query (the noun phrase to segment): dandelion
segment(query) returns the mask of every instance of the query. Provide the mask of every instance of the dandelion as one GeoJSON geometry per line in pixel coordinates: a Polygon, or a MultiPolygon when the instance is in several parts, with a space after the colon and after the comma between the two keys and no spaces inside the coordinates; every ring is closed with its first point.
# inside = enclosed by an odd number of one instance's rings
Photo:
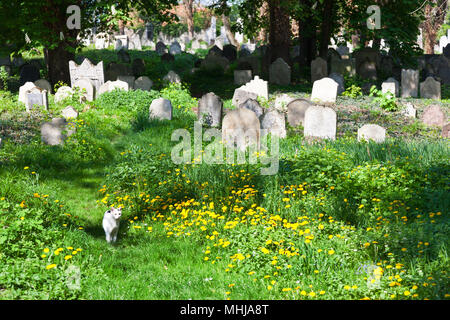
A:
{"type": "Polygon", "coordinates": [[[72,257],[72,255],[66,255],[64,258],[66,261],[71,259],[72,257]]]}
{"type": "Polygon", "coordinates": [[[56,267],[56,264],[51,264],[46,266],[46,270],[49,270],[56,267]]]}

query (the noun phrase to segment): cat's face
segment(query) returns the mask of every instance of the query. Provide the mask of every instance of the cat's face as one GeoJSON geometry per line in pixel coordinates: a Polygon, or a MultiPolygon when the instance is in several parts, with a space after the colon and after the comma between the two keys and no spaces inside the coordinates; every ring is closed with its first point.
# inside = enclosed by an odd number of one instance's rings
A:
{"type": "Polygon", "coordinates": [[[119,220],[121,218],[122,212],[122,208],[116,208],[112,207],[108,212],[113,216],[115,220],[119,220]]]}

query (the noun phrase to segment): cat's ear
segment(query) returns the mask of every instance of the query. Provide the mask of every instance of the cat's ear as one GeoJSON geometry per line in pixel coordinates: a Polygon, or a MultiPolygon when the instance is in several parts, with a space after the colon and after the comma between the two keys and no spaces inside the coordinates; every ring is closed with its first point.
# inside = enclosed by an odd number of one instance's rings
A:
{"type": "Polygon", "coordinates": [[[111,210],[115,210],[115,208],[113,207],[111,207],[111,210]]]}

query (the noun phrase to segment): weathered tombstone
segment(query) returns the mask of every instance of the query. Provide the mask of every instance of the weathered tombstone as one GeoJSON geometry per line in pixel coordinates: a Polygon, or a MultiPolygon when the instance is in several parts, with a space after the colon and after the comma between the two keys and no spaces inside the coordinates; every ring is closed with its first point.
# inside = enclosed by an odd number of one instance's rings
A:
{"type": "Polygon", "coordinates": [[[163,98],[159,98],[152,101],[152,102],[149,109],[149,118],[151,119],[168,120],[172,120],[172,106],[171,101],[163,98]]]}
{"type": "Polygon", "coordinates": [[[243,85],[252,80],[252,70],[235,70],[234,73],[234,84],[239,85],[243,85]]]}
{"type": "Polygon", "coordinates": [[[367,124],[358,129],[358,141],[362,141],[363,140],[368,141],[372,140],[377,143],[381,143],[385,141],[386,135],[386,129],[378,125],[374,124],[367,124]]]}
{"type": "Polygon", "coordinates": [[[84,89],[85,93],[83,95],[86,100],[88,101],[92,101],[95,99],[95,95],[96,89],[93,85],[92,82],[86,79],[79,79],[81,80],[77,80],[73,85],[73,88],[77,88],[76,87],[83,91],[84,89]]]}
{"type": "Polygon", "coordinates": [[[345,82],[344,78],[341,74],[335,73],[331,73],[328,77],[332,79],[337,83],[338,83],[338,89],[337,93],[338,95],[342,94],[345,90],[345,82]]]}
{"type": "Polygon", "coordinates": [[[35,87],[28,90],[27,90],[25,94],[26,98],[26,104],[25,102],[27,112],[30,112],[34,107],[35,106],[44,106],[45,110],[48,110],[48,94],[46,90],[41,89],[37,87],[35,87]]]}
{"type": "Polygon", "coordinates": [[[55,103],[58,103],[62,101],[67,98],[71,97],[74,92],[73,93],[73,89],[67,86],[60,86],[55,94],[54,99],[55,103]]]}
{"type": "Polygon", "coordinates": [[[182,52],[180,44],[176,41],[174,41],[170,46],[169,50],[170,54],[175,55],[180,54],[182,52]]]}
{"type": "Polygon", "coordinates": [[[52,88],[50,82],[45,79],[40,79],[34,82],[34,84],[38,87],[42,89],[48,91],[46,92],[50,93],[52,92],[52,88]]]}
{"type": "Polygon", "coordinates": [[[150,91],[152,86],[153,86],[153,81],[152,83],[151,79],[146,76],[142,76],[138,78],[137,78],[134,83],[134,89],[137,90],[139,89],[145,91],[150,91]]]}
{"type": "Polygon", "coordinates": [[[211,127],[220,127],[222,122],[223,104],[222,100],[218,96],[211,92],[210,93],[203,95],[198,104],[198,119],[201,124],[211,127]]]}
{"type": "Polygon", "coordinates": [[[399,95],[399,84],[397,80],[391,77],[382,83],[382,93],[384,94],[388,92],[390,92],[396,97],[400,96],[399,95]]]}
{"type": "Polygon", "coordinates": [[[311,81],[312,83],[325,77],[327,77],[328,73],[327,67],[327,63],[323,58],[319,57],[317,58],[311,62],[311,81]]]}
{"type": "Polygon", "coordinates": [[[419,83],[419,71],[417,70],[407,69],[409,70],[402,69],[401,76],[401,96],[402,98],[415,97],[415,99],[418,95],[419,83]]]}
{"type": "Polygon", "coordinates": [[[223,46],[223,56],[227,58],[230,62],[234,62],[237,58],[237,51],[236,47],[230,44],[223,46]]]}
{"type": "Polygon", "coordinates": [[[336,112],[332,109],[327,107],[317,106],[311,106],[305,111],[304,128],[304,137],[313,137],[329,139],[335,140],[336,136],[336,127],[337,119],[336,112]]]}
{"type": "Polygon", "coordinates": [[[167,75],[163,77],[163,82],[168,83],[181,83],[181,79],[179,75],[173,71],[171,69],[167,74],[167,75]]]}
{"type": "Polygon", "coordinates": [[[116,38],[115,46],[115,50],[118,51],[122,49],[123,48],[128,50],[128,37],[125,35],[118,35],[114,37],[116,38]]]}
{"type": "Polygon", "coordinates": [[[135,77],[133,76],[119,75],[116,79],[127,83],[130,91],[131,90],[135,88],[134,87],[135,77]]]}
{"type": "Polygon", "coordinates": [[[130,55],[129,54],[127,50],[123,48],[121,48],[117,53],[118,58],[119,62],[126,63],[130,63],[131,61],[130,55]]]}
{"type": "Polygon", "coordinates": [[[242,87],[241,88],[237,88],[234,92],[234,94],[232,100],[232,105],[236,106],[237,107],[249,99],[257,99],[258,95],[256,93],[245,91],[247,90],[241,89],[242,87]]]}
{"type": "Polygon", "coordinates": [[[109,92],[110,92],[110,85],[112,81],[109,80],[104,83],[104,84],[100,86],[99,90],[97,92],[97,97],[98,97],[104,93],[109,92]]]}
{"type": "Polygon", "coordinates": [[[254,79],[249,82],[243,86],[239,88],[245,91],[254,93],[258,96],[268,100],[268,82],[263,80],[258,77],[260,76],[255,76],[254,79]]]}
{"type": "Polygon", "coordinates": [[[281,58],[279,58],[273,62],[270,66],[269,71],[269,82],[275,84],[281,85],[285,85],[286,86],[290,84],[291,80],[291,69],[289,65],[281,58]]]}
{"type": "Polygon", "coordinates": [[[423,123],[429,126],[434,126],[443,127],[446,123],[446,115],[438,105],[431,105],[425,109],[421,117],[421,119],[423,123]]]}
{"type": "Polygon", "coordinates": [[[122,64],[118,64],[113,62],[109,64],[105,73],[105,80],[113,81],[117,80],[117,77],[121,75],[124,76],[124,75],[131,76],[133,75],[132,68],[128,65],[122,64]]]}
{"type": "Polygon", "coordinates": [[[27,82],[19,88],[19,92],[18,101],[23,103],[26,104],[26,92],[34,88],[36,88],[36,85],[32,82],[27,82]]]}
{"type": "Polygon", "coordinates": [[[427,77],[425,81],[421,83],[420,84],[420,97],[426,99],[441,99],[441,85],[439,81],[435,81],[433,77],[427,77]]]}
{"type": "Polygon", "coordinates": [[[401,112],[401,114],[407,117],[412,118],[416,118],[417,112],[417,111],[414,107],[412,103],[407,103],[405,107],[401,112]]]}
{"type": "Polygon", "coordinates": [[[77,110],[76,110],[71,106],[67,106],[67,107],[63,109],[61,113],[63,117],[67,120],[68,119],[75,119],[77,118],[79,114],[77,110]]]}
{"type": "Polygon", "coordinates": [[[377,78],[377,74],[376,63],[373,61],[372,61],[367,60],[363,61],[357,66],[356,73],[363,79],[376,80],[377,78]]]}
{"type": "Polygon", "coordinates": [[[292,101],[287,105],[287,120],[290,126],[295,127],[299,126],[300,125],[304,126],[305,113],[308,108],[312,106],[311,102],[307,100],[303,99],[296,99],[292,101]]]}
{"type": "MultiPolygon", "coordinates": [[[[442,132],[442,137],[445,138],[450,138],[450,123],[448,123],[444,126],[443,126],[442,130],[441,134],[442,132]]],[[[1,146],[1,142],[0,140],[0,144],[1,146]]]]}
{"type": "Polygon", "coordinates": [[[257,116],[259,118],[263,115],[264,111],[264,110],[257,101],[258,100],[251,99],[249,99],[239,105],[239,108],[246,108],[254,112],[257,116]]]}
{"type": "Polygon", "coordinates": [[[163,54],[167,53],[167,48],[165,44],[163,42],[159,41],[156,44],[155,51],[156,51],[158,55],[162,56],[163,54]]]}
{"type": "Polygon", "coordinates": [[[31,64],[26,64],[21,67],[20,72],[20,85],[24,85],[27,82],[33,82],[41,78],[39,70],[37,67],[31,64]]]}
{"type": "Polygon", "coordinates": [[[131,90],[129,82],[122,80],[117,79],[119,80],[109,82],[108,92],[109,90],[109,92],[113,91],[117,89],[127,91],[131,90]]]}
{"type": "Polygon", "coordinates": [[[81,65],[77,65],[74,61],[69,61],[69,65],[71,85],[73,87],[76,82],[80,80],[89,80],[96,90],[98,90],[105,80],[105,76],[103,66],[103,61],[100,61],[97,65],[93,65],[90,60],[86,58],[81,65]]]}
{"type": "Polygon", "coordinates": [[[245,108],[239,108],[228,112],[223,119],[222,126],[222,140],[226,145],[236,147],[243,151],[249,146],[256,144],[259,150],[260,136],[260,123],[258,118],[254,112],[245,108]]]}
{"type": "Polygon", "coordinates": [[[226,71],[229,67],[229,62],[227,58],[221,56],[215,55],[208,55],[201,63],[201,68],[207,70],[212,71],[210,70],[220,69],[224,71],[226,71]]]}
{"type": "Polygon", "coordinates": [[[175,61],[175,58],[172,54],[168,53],[164,53],[161,57],[161,61],[166,62],[164,63],[169,63],[175,61]]]}
{"type": "Polygon", "coordinates": [[[284,114],[281,113],[275,110],[270,110],[263,115],[261,119],[261,129],[262,129],[273,135],[277,136],[281,138],[285,138],[286,136],[286,129],[285,118],[284,114]]]}
{"type": "Polygon", "coordinates": [[[129,43],[129,49],[138,50],[142,50],[142,45],[141,40],[139,34],[133,34],[130,36],[129,43]]]}
{"type": "Polygon", "coordinates": [[[311,100],[320,102],[325,103],[335,103],[336,101],[338,88],[338,84],[335,80],[326,77],[320,80],[314,82],[311,96],[311,100]]]}
{"type": "Polygon", "coordinates": [[[45,122],[41,127],[41,138],[42,142],[48,145],[62,145],[66,137],[70,136],[75,132],[75,128],[74,128],[63,118],[55,118],[50,122],[45,122]]]}

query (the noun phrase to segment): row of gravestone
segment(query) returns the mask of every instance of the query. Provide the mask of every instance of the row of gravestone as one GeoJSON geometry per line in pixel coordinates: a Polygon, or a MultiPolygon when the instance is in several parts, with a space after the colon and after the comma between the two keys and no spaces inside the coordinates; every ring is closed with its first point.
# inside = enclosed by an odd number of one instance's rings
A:
{"type": "MultiPolygon", "coordinates": [[[[412,97],[417,98],[420,91],[420,97],[426,99],[441,99],[441,83],[437,81],[432,77],[427,77],[424,81],[419,84],[419,70],[412,70],[402,70],[401,85],[401,96],[404,98],[412,97]]],[[[399,97],[400,93],[400,87],[399,82],[395,79],[391,77],[382,83],[382,92],[385,93],[389,92],[396,97],[399,97]]]]}

